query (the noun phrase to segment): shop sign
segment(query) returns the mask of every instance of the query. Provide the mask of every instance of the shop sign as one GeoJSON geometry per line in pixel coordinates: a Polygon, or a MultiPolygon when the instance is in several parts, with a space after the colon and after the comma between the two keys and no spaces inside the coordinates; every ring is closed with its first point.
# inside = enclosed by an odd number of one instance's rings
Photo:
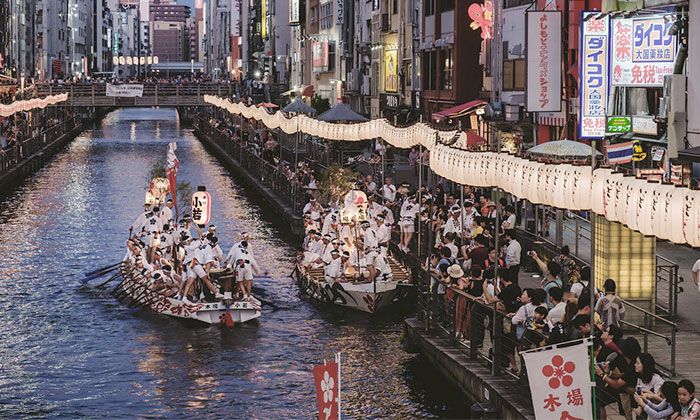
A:
{"type": "Polygon", "coordinates": [[[380,103],[382,108],[398,108],[399,104],[399,95],[389,94],[380,94],[380,103]]]}
{"type": "Polygon", "coordinates": [[[647,157],[647,153],[645,152],[642,144],[640,140],[635,140],[633,144],[633,161],[637,162],[642,161],[647,157]]]}
{"type": "Polygon", "coordinates": [[[658,136],[658,124],[654,120],[653,116],[632,116],[632,131],[637,134],[649,135],[654,136],[658,136]]]}
{"type": "Polygon", "coordinates": [[[604,138],[606,124],[605,116],[608,92],[608,50],[609,20],[607,16],[600,20],[595,17],[585,20],[586,16],[592,13],[598,16],[600,12],[582,12],[581,18],[580,55],[579,59],[580,67],[580,108],[579,129],[581,138],[604,138]]]}
{"type": "Polygon", "coordinates": [[[611,26],[611,84],[615,86],[663,86],[664,76],[673,72],[678,40],[678,36],[669,32],[675,21],[666,21],[665,16],[670,12],[665,12],[656,15],[623,19],[613,19],[611,26]]]}
{"type": "Polygon", "coordinates": [[[627,133],[631,131],[632,126],[631,117],[619,116],[620,117],[607,117],[607,124],[606,133],[614,134],[627,133]]]}
{"type": "Polygon", "coordinates": [[[326,39],[325,41],[319,41],[313,42],[312,47],[312,66],[314,72],[327,72],[329,67],[329,43],[326,39]]]}
{"type": "Polygon", "coordinates": [[[289,21],[290,26],[295,26],[300,24],[300,0],[290,0],[290,4],[289,21]]]}
{"type": "Polygon", "coordinates": [[[390,92],[398,92],[397,57],[397,50],[385,50],[385,91],[390,92]]]}
{"type": "Polygon", "coordinates": [[[526,93],[526,102],[527,110],[533,112],[544,112],[560,111],[561,103],[561,20],[561,11],[531,11],[526,13],[526,50],[535,53],[526,55],[527,80],[526,93]]]}
{"type": "Polygon", "coordinates": [[[665,148],[656,146],[652,146],[652,160],[655,161],[660,161],[662,160],[665,153],[665,148]]]}

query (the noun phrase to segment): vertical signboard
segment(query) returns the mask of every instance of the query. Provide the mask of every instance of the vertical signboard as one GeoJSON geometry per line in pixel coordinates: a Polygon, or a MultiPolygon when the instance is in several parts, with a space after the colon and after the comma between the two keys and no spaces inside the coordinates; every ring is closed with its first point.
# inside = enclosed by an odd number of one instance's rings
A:
{"type": "Polygon", "coordinates": [[[608,51],[609,21],[607,15],[601,19],[594,17],[586,19],[589,14],[601,15],[599,12],[582,12],[581,20],[580,53],[579,60],[580,72],[580,107],[579,130],[580,138],[604,138],[606,123],[605,116],[608,92],[608,51]]]}
{"type": "Polygon", "coordinates": [[[668,32],[673,25],[674,21],[666,21],[663,14],[655,16],[612,20],[611,31],[611,84],[615,86],[663,86],[664,75],[672,74],[676,55],[678,37],[668,32]]]}
{"type": "Polygon", "coordinates": [[[261,0],[261,35],[263,39],[267,38],[267,0],[261,0]]]}
{"type": "Polygon", "coordinates": [[[232,0],[231,19],[231,36],[235,37],[239,37],[241,33],[241,16],[240,12],[241,8],[241,0],[232,0]]]}
{"type": "Polygon", "coordinates": [[[329,44],[327,40],[323,41],[317,41],[313,42],[312,47],[312,67],[314,72],[327,72],[329,67],[329,44]]]}
{"type": "Polygon", "coordinates": [[[561,110],[561,93],[562,89],[561,70],[561,36],[562,20],[560,11],[531,11],[526,13],[526,52],[527,67],[526,105],[528,111],[545,112],[557,112],[561,110]]]}
{"type": "Polygon", "coordinates": [[[397,50],[385,50],[385,92],[398,92],[397,60],[397,50]]]}
{"type": "Polygon", "coordinates": [[[343,25],[344,21],[344,0],[336,0],[336,24],[339,25],[343,25]]]}
{"type": "Polygon", "coordinates": [[[300,15],[299,17],[300,9],[299,11],[300,4],[300,0],[290,0],[289,5],[289,22],[290,26],[295,26],[300,24],[300,15]]]}

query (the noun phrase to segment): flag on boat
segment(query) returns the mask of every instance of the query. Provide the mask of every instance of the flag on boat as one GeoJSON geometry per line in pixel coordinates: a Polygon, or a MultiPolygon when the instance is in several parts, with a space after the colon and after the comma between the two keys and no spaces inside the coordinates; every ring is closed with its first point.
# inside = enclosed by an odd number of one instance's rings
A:
{"type": "Polygon", "coordinates": [[[340,419],[341,396],[341,381],[340,368],[341,364],[340,357],[340,353],[335,354],[335,361],[316,366],[313,369],[317,398],[317,403],[319,412],[318,417],[321,420],[336,420],[340,419]]]}
{"type": "Polygon", "coordinates": [[[632,160],[634,152],[634,147],[633,149],[634,142],[626,142],[607,146],[606,151],[609,164],[621,164],[630,162],[632,160]]]}
{"type": "Polygon", "coordinates": [[[177,213],[177,191],[176,176],[178,172],[179,162],[175,154],[177,146],[175,142],[170,142],[168,146],[166,169],[166,173],[168,178],[171,196],[177,213]]]}
{"type": "Polygon", "coordinates": [[[569,347],[560,347],[542,351],[537,350],[521,352],[525,362],[535,415],[536,419],[558,419],[579,420],[590,419],[593,415],[591,400],[591,384],[590,373],[591,369],[588,357],[588,346],[585,342],[569,347]]]}

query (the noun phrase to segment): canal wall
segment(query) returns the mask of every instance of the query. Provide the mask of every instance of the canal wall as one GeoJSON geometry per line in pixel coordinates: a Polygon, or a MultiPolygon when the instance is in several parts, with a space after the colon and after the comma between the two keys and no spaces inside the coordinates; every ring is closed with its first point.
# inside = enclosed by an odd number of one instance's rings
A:
{"type": "Polygon", "coordinates": [[[484,403],[498,411],[496,419],[535,419],[530,397],[525,388],[508,376],[492,376],[489,367],[480,361],[470,359],[468,355],[451,345],[449,340],[438,335],[427,332],[423,322],[417,318],[409,318],[404,321],[404,344],[409,351],[417,351],[423,354],[438,371],[472,401],[484,403]]]}
{"type": "MultiPolygon", "coordinates": [[[[194,133],[200,140],[219,160],[223,164],[235,174],[238,183],[256,194],[275,214],[281,218],[282,225],[294,235],[301,237],[304,233],[303,217],[294,212],[293,206],[286,204],[276,192],[274,187],[266,185],[264,176],[260,179],[252,175],[243,165],[251,165],[250,160],[261,159],[256,156],[240,154],[241,150],[236,153],[232,149],[227,152],[214,137],[219,134],[213,132],[206,122],[198,120],[194,127],[194,133]],[[239,158],[233,158],[237,154],[239,158]]],[[[230,144],[229,147],[233,145],[233,139],[227,139],[230,144]]]]}

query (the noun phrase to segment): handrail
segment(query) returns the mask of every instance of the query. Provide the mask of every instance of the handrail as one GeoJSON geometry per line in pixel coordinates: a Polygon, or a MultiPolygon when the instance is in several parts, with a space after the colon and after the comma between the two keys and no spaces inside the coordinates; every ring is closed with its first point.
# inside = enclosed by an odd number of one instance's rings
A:
{"type": "Polygon", "coordinates": [[[657,336],[658,337],[665,339],[668,345],[672,345],[672,339],[670,338],[666,335],[646,328],[623,320],[620,320],[621,323],[639,331],[645,333],[657,336]]]}
{"type": "Polygon", "coordinates": [[[652,313],[630,302],[618,297],[626,306],[631,307],[655,319],[663,322],[673,327],[677,332],[678,328],[678,324],[674,322],[668,320],[658,315],[652,313]]]}

